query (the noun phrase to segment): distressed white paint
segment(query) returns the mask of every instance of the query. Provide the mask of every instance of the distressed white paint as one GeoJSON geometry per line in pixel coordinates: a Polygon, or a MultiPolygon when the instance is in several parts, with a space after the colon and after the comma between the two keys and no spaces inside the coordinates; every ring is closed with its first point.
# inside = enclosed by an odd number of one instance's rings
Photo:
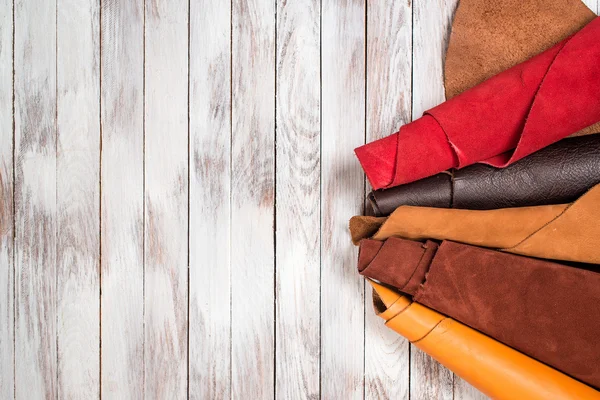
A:
{"type": "Polygon", "coordinates": [[[102,0],[101,43],[101,108],[102,140],[101,177],[101,332],[101,392],[104,397],[115,398],[139,399],[144,397],[144,296],[143,220],[144,180],[143,149],[144,34],[143,30],[144,8],[142,0],[102,0]]]}
{"type": "Polygon", "coordinates": [[[585,5],[597,14],[600,14],[600,1],[596,0],[582,0],[585,5]]]}
{"type": "Polygon", "coordinates": [[[189,284],[189,394],[192,399],[229,399],[231,394],[230,373],[231,336],[230,331],[230,204],[231,76],[230,20],[231,16],[231,2],[203,0],[190,2],[190,147],[189,151],[190,197],[189,243],[190,247],[189,284]]]}
{"type": "MultiPolygon", "coordinates": [[[[366,141],[370,142],[389,135],[411,120],[412,38],[412,5],[408,2],[385,2],[372,0],[367,3],[367,108],[366,141]]],[[[371,287],[367,284],[365,300],[365,399],[404,399],[409,397],[409,379],[410,363],[409,343],[393,331],[385,327],[381,319],[373,312],[371,287]]],[[[371,190],[367,181],[367,193],[371,190]]]]}
{"type": "Polygon", "coordinates": [[[322,5],[322,175],[322,190],[321,205],[322,219],[321,312],[321,376],[322,397],[329,399],[358,399],[364,397],[364,280],[356,273],[356,249],[351,243],[347,225],[349,216],[360,214],[363,208],[364,196],[364,176],[352,150],[365,142],[365,3],[358,0],[323,0],[322,5]]]}
{"type": "Polygon", "coordinates": [[[274,272],[274,199],[275,75],[275,2],[271,0],[234,0],[232,12],[232,161],[231,214],[231,267],[232,399],[268,399],[274,396],[274,272]]]}
{"type": "Polygon", "coordinates": [[[154,399],[183,398],[187,395],[187,321],[188,201],[188,37],[188,0],[146,0],[145,49],[145,279],[145,397],[154,399]]]}
{"type": "Polygon", "coordinates": [[[56,212],[56,12],[56,1],[19,0],[15,2],[15,41],[14,45],[15,89],[15,277],[16,284],[15,291],[15,374],[16,398],[53,398],[57,396],[56,268],[57,229],[56,212]]]}
{"type": "Polygon", "coordinates": [[[277,17],[277,131],[276,202],[277,206],[276,257],[277,262],[276,299],[276,399],[306,398],[319,398],[320,380],[320,337],[319,332],[320,298],[320,142],[320,0],[278,2],[277,17]]]}
{"type": "Polygon", "coordinates": [[[98,398],[100,385],[100,362],[99,299],[100,293],[99,270],[99,175],[100,133],[99,76],[100,28],[98,0],[57,0],[57,200],[58,222],[57,253],[57,296],[58,398],[98,398]]]}
{"type": "Polygon", "coordinates": [[[13,89],[12,85],[13,71],[13,58],[12,49],[13,35],[12,12],[12,0],[1,0],[0,5],[0,57],[0,398],[7,399],[14,398],[14,285],[13,240],[13,122],[13,89]]]}

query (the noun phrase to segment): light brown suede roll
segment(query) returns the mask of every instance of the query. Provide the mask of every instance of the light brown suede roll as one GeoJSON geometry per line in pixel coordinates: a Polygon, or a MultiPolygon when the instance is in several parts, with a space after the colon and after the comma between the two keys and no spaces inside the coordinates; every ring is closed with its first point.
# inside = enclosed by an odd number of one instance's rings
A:
{"type": "Polygon", "coordinates": [[[390,237],[398,237],[415,240],[431,239],[450,240],[480,246],[498,249],[512,253],[541,258],[596,264],[600,264],[600,193],[600,185],[597,185],[576,201],[570,204],[488,210],[483,211],[404,206],[399,207],[389,218],[353,217],[350,222],[350,228],[353,241],[356,245],[361,239],[370,238],[377,240],[384,240],[390,237]]]}
{"type": "MultiPolygon", "coordinates": [[[[546,50],[570,35],[578,31],[596,16],[581,0],[461,0],[455,14],[445,60],[444,73],[446,96],[449,99],[479,84],[489,78],[526,60],[546,50]]],[[[581,135],[597,132],[600,127],[598,123],[574,135],[581,135]]]]}

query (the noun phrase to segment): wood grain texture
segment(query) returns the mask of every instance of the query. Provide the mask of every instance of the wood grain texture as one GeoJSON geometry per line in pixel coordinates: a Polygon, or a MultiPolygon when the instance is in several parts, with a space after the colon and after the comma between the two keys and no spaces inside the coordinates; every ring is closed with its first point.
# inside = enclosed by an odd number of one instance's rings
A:
{"type": "Polygon", "coordinates": [[[56,3],[52,0],[40,2],[33,0],[20,0],[15,2],[15,61],[15,249],[15,300],[16,304],[15,351],[15,371],[16,398],[55,398],[57,394],[57,368],[56,251],[57,245],[56,192],[56,3]]]}
{"type": "Polygon", "coordinates": [[[146,0],[145,51],[145,289],[145,398],[184,398],[187,394],[187,321],[188,200],[188,0],[146,0]]]}
{"type": "Polygon", "coordinates": [[[14,289],[13,216],[13,139],[14,135],[13,124],[13,10],[12,0],[1,0],[0,5],[0,57],[0,399],[14,399],[14,289]]]}
{"type": "Polygon", "coordinates": [[[231,260],[232,398],[270,399],[274,397],[274,335],[274,204],[275,160],[274,155],[275,117],[275,11],[276,3],[272,0],[234,0],[232,11],[232,153],[231,224],[231,260]]]}
{"type": "Polygon", "coordinates": [[[102,0],[101,39],[101,114],[102,136],[101,177],[101,339],[101,386],[101,396],[139,399],[144,397],[144,211],[144,154],[143,127],[144,107],[144,6],[142,0],[102,0]]]}
{"type": "MultiPolygon", "coordinates": [[[[443,67],[447,45],[450,35],[452,21],[458,0],[418,0],[413,6],[413,100],[413,120],[421,117],[423,112],[439,104],[445,100],[443,75],[443,67]]],[[[480,394],[475,394],[467,384],[454,384],[460,379],[416,347],[411,346],[411,362],[410,393],[411,398],[417,399],[428,398],[426,399],[478,398],[480,394]]]]}
{"type": "Polygon", "coordinates": [[[100,235],[99,210],[100,128],[99,76],[100,28],[98,0],[57,0],[57,202],[58,222],[57,253],[57,295],[58,397],[72,399],[95,398],[99,397],[100,361],[99,303],[100,297],[99,265],[100,235]]]}
{"type": "MultiPolygon", "coordinates": [[[[367,2],[367,110],[366,141],[370,142],[389,135],[411,120],[412,98],[411,78],[412,74],[412,4],[408,2],[384,2],[372,0],[367,2]]],[[[365,309],[365,399],[406,399],[409,395],[409,383],[410,364],[409,342],[385,326],[384,321],[373,312],[371,286],[366,284],[365,309]]],[[[367,193],[371,190],[367,182],[367,193]]]]}
{"type": "Polygon", "coordinates": [[[453,400],[481,400],[488,399],[488,397],[464,380],[459,377],[455,375],[454,378],[453,396],[453,400]]]}
{"type": "Polygon", "coordinates": [[[364,176],[352,150],[365,142],[365,2],[356,0],[323,0],[322,5],[322,165],[322,242],[321,297],[322,334],[321,345],[322,397],[326,399],[362,399],[364,395],[364,327],[365,319],[364,280],[355,272],[356,250],[351,243],[347,226],[348,217],[362,213],[364,197],[364,176]]]}
{"type": "Polygon", "coordinates": [[[231,79],[230,75],[231,69],[231,3],[227,1],[219,2],[204,0],[190,3],[190,201],[189,239],[190,249],[189,294],[190,298],[189,317],[189,394],[192,399],[227,399],[231,397],[230,370],[231,339],[230,300],[230,223],[231,79]]]}
{"type": "Polygon", "coordinates": [[[320,42],[320,0],[302,0],[278,3],[277,14],[277,85],[276,124],[277,128],[276,203],[276,258],[277,262],[276,287],[276,399],[319,399],[320,368],[320,308],[319,304],[320,288],[319,276],[320,266],[320,42]]]}
{"type": "Polygon", "coordinates": [[[600,12],[600,2],[597,0],[582,0],[585,5],[597,14],[599,14],[600,12]]]}

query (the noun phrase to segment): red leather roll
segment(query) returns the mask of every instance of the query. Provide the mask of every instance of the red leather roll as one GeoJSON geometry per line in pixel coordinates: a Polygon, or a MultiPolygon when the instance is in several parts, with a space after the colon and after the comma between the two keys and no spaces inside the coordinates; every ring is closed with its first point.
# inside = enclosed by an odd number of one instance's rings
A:
{"type": "Polygon", "coordinates": [[[481,162],[497,167],[504,167],[569,135],[600,121],[600,17],[595,19],[580,31],[537,56],[489,79],[481,84],[426,112],[424,116],[404,126],[395,134],[355,149],[357,157],[374,189],[387,188],[418,180],[452,168],[459,168],[481,162]]]}

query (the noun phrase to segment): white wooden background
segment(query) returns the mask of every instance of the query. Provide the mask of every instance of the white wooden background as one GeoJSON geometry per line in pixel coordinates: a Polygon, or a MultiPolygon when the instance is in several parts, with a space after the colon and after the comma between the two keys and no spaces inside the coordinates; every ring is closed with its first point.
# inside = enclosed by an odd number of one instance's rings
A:
{"type": "MultiPolygon", "coordinates": [[[[362,212],[367,185],[352,149],[391,132],[443,100],[442,62],[456,0],[379,1],[333,0],[0,0],[0,399],[40,399],[139,398],[256,399],[478,399],[482,395],[383,326],[372,310],[369,290],[355,271],[355,252],[347,231],[347,219],[362,212]]],[[[595,11],[598,0],[586,1],[595,11]]]]}

